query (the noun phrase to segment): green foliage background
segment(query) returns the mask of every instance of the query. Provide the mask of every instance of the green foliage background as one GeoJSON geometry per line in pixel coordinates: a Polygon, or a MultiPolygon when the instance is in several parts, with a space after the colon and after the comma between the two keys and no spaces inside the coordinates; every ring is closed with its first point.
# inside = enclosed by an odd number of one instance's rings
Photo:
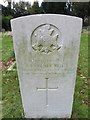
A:
{"type": "Polygon", "coordinates": [[[40,7],[38,1],[34,2],[32,6],[31,5],[29,2],[20,1],[17,3],[13,2],[12,5],[14,7],[11,7],[11,3],[9,2],[7,7],[6,7],[2,5],[1,4],[2,10],[2,26],[7,32],[7,30],[11,30],[10,25],[10,21],[12,18],[16,18],[17,17],[29,15],[36,14],[49,14],[47,13],[54,14],[62,14],[75,16],[80,17],[83,19],[83,25],[86,26],[84,25],[88,26],[89,24],[89,18],[90,14],[89,16],[90,10],[90,2],[42,2],[41,6],[40,7]]]}
{"type": "Polygon", "coordinates": [[[2,16],[2,26],[6,31],[9,30],[10,32],[11,29],[10,24],[10,20],[14,17],[10,16],[2,16]]]}

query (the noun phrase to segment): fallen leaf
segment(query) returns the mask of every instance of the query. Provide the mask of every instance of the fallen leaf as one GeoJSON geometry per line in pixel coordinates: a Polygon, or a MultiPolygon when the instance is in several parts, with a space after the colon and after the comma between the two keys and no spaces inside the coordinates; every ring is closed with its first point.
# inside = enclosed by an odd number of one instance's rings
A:
{"type": "Polygon", "coordinates": [[[84,82],[87,86],[88,84],[88,80],[86,79],[85,78],[84,82]]]}
{"type": "Polygon", "coordinates": [[[82,103],[88,105],[88,99],[84,99],[83,98],[82,103]]]}
{"type": "Polygon", "coordinates": [[[83,89],[79,92],[82,94],[86,93],[85,92],[85,89],[83,89]]]}

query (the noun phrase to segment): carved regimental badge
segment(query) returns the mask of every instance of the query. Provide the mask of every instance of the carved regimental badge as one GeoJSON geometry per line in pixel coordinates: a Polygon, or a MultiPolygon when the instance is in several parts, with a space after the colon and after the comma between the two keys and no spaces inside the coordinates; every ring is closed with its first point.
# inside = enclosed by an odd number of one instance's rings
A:
{"type": "Polygon", "coordinates": [[[46,54],[53,52],[57,50],[60,50],[61,46],[60,34],[61,36],[59,29],[53,25],[49,24],[44,24],[42,25],[41,25],[35,29],[32,33],[31,38],[31,44],[34,51],[39,51],[43,53],[48,53],[46,54]]]}

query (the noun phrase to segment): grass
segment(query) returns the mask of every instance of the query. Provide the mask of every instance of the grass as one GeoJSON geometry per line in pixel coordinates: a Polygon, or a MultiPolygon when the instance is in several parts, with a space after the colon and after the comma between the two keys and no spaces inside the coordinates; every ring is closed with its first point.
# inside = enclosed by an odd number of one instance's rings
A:
{"type": "Polygon", "coordinates": [[[13,67],[13,69],[17,69],[16,64],[16,62],[13,67]]]}
{"type": "MultiPolygon", "coordinates": [[[[11,72],[13,71],[8,72],[10,71],[7,71],[7,66],[4,71],[2,73],[2,94],[3,106],[2,110],[3,114],[3,118],[22,118],[23,109],[22,106],[20,94],[18,79],[17,71],[11,72]]],[[[8,37],[9,36],[4,36],[2,42],[2,60],[5,64],[6,63],[14,56],[13,53],[13,42],[11,37],[10,36],[8,37]]]]}
{"type": "MultiPolygon", "coordinates": [[[[88,36],[87,32],[83,33],[82,33],[80,49],[79,59],[78,66],[76,82],[75,91],[73,106],[72,118],[88,118],[88,83],[87,79],[88,75],[88,51],[88,36]]],[[[3,107],[2,112],[3,110],[3,118],[23,118],[23,109],[21,99],[19,87],[18,77],[17,75],[17,71],[9,72],[7,72],[6,68],[5,68],[2,73],[2,88],[3,92],[2,93],[3,107]]],[[[5,62],[9,61],[12,57],[13,45],[12,39],[10,37],[4,36],[2,41],[3,51],[2,61],[5,62]]],[[[14,66],[15,68],[17,67],[15,66],[14,66]]]]}
{"type": "Polygon", "coordinates": [[[75,94],[74,99],[75,97],[74,101],[73,108],[73,113],[72,117],[75,118],[88,118],[88,78],[87,80],[88,76],[88,36],[87,32],[86,32],[82,34],[81,38],[80,51],[78,65],[77,75],[76,79],[75,94]]]}
{"type": "MultiPolygon", "coordinates": [[[[0,71],[0,119],[2,116],[2,103],[1,105],[2,101],[1,103],[2,99],[2,71],[0,71]]],[[[0,62],[2,59],[2,34],[0,34],[0,62]]]]}
{"type": "Polygon", "coordinates": [[[11,37],[9,36],[8,38],[6,35],[3,37],[2,44],[2,58],[3,62],[6,62],[12,58],[13,52],[13,42],[11,37]]]}
{"type": "Polygon", "coordinates": [[[2,94],[3,98],[3,114],[4,118],[21,118],[22,116],[23,110],[21,102],[20,91],[18,86],[19,86],[17,74],[17,72],[6,72],[6,69],[3,73],[3,79],[4,77],[3,82],[3,90],[2,88],[3,92],[3,96],[2,94]]]}

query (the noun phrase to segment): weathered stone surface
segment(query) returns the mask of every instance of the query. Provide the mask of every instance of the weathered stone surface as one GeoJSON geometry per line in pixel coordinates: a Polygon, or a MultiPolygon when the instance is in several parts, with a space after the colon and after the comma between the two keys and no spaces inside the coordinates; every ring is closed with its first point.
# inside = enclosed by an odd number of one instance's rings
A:
{"type": "Polygon", "coordinates": [[[35,15],[18,18],[15,19],[11,21],[15,52],[17,65],[19,80],[22,99],[25,115],[28,118],[68,118],[71,116],[72,108],[75,83],[77,66],[79,50],[80,41],[80,37],[82,25],[82,19],[80,18],[62,15],[49,14],[47,15],[35,15]]]}

